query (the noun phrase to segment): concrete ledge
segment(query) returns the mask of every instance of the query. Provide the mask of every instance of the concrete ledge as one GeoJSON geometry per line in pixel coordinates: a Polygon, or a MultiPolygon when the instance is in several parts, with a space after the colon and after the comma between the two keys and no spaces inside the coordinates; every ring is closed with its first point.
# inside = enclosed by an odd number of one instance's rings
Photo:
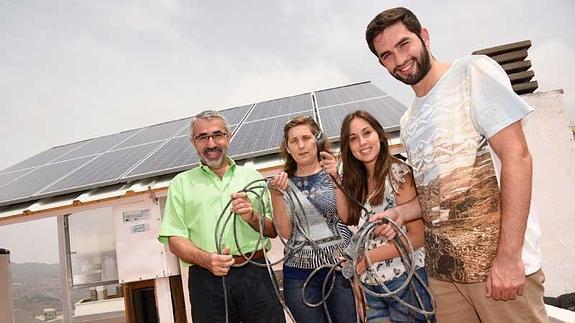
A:
{"type": "Polygon", "coordinates": [[[549,305],[545,305],[549,320],[550,323],[558,323],[562,322],[569,323],[575,322],[575,312],[549,305]]]}

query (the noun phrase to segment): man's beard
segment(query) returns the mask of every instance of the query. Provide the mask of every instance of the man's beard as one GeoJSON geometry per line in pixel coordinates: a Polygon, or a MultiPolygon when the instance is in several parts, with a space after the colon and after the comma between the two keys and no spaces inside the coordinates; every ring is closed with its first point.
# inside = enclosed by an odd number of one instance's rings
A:
{"type": "Polygon", "coordinates": [[[224,163],[225,159],[225,153],[222,149],[218,147],[213,147],[215,148],[208,148],[204,149],[201,159],[204,164],[211,168],[217,168],[221,167],[224,163]],[[212,152],[210,151],[219,151],[221,156],[216,159],[209,159],[206,157],[208,152],[212,152]]]}
{"type": "MultiPolygon", "coordinates": [[[[427,75],[431,68],[431,64],[429,52],[425,46],[422,40],[422,49],[418,58],[415,58],[415,64],[416,72],[410,76],[404,77],[400,76],[397,72],[391,73],[393,77],[402,82],[408,85],[414,85],[418,83],[427,75]]],[[[397,66],[395,70],[399,69],[397,66]]]]}

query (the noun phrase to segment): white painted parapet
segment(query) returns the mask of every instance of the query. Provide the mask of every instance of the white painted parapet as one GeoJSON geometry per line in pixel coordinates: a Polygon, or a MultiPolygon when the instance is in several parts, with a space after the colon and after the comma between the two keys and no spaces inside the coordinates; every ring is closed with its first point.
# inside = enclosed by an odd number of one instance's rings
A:
{"type": "Polygon", "coordinates": [[[524,130],[533,159],[533,191],[532,202],[542,230],[540,245],[544,256],[545,288],[545,296],[556,297],[563,294],[575,292],[575,142],[570,127],[562,90],[529,94],[521,96],[536,110],[525,119],[524,130]]]}

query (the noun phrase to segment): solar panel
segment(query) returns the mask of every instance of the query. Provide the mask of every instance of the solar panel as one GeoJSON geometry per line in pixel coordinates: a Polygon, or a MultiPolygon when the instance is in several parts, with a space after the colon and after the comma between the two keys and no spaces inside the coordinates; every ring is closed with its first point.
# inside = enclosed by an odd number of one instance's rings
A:
{"type": "Polygon", "coordinates": [[[56,192],[63,194],[68,192],[116,183],[122,175],[161,144],[157,142],[109,152],[103,154],[59,181],[53,184],[40,192],[41,195],[52,194],[56,192]]]}
{"type": "Polygon", "coordinates": [[[308,111],[312,109],[312,103],[311,94],[309,93],[273,100],[257,103],[254,107],[245,122],[265,119],[268,118],[308,111]]]}
{"type": "Polygon", "coordinates": [[[85,157],[83,158],[75,159],[47,165],[43,167],[38,168],[32,172],[4,186],[0,191],[0,204],[2,204],[9,201],[13,203],[26,200],[45,187],[51,184],[65,175],[71,172],[90,160],[92,157],[85,157]]]}
{"type": "Polygon", "coordinates": [[[6,185],[17,178],[34,170],[29,168],[27,169],[9,172],[1,174],[0,175],[0,187],[6,185]]]}
{"type": "Polygon", "coordinates": [[[378,88],[370,82],[357,84],[331,89],[316,92],[315,94],[318,107],[326,107],[328,106],[366,99],[388,95],[386,93],[378,88]]]}
{"type": "Polygon", "coordinates": [[[89,156],[97,154],[102,153],[119,144],[137,132],[143,130],[140,128],[115,134],[99,137],[90,140],[86,142],[86,144],[56,159],[56,161],[73,159],[75,158],[89,156]]]}
{"type": "Polygon", "coordinates": [[[225,117],[228,122],[230,126],[239,124],[252,105],[250,104],[251,105],[246,105],[219,111],[225,117]]]}
{"type": "Polygon", "coordinates": [[[74,143],[55,147],[54,147],[29,158],[6,169],[2,171],[4,173],[8,171],[23,169],[40,166],[61,157],[66,154],[83,145],[87,143],[87,141],[82,141],[74,143]]]}
{"type": "Polygon", "coordinates": [[[162,175],[168,173],[176,172],[188,169],[199,161],[196,151],[189,140],[189,136],[184,136],[182,137],[177,137],[170,140],[163,146],[146,159],[121,179],[126,180],[132,180],[152,176],[162,175]]]}
{"type": "MultiPolygon", "coordinates": [[[[0,173],[0,205],[73,192],[143,178],[178,172],[193,167],[199,160],[194,148],[189,142],[189,124],[191,117],[52,148],[8,168],[0,173]]],[[[276,153],[282,138],[284,125],[289,119],[301,115],[313,116],[314,103],[311,92],[299,95],[240,106],[220,111],[227,119],[233,133],[228,154],[239,161],[243,159],[276,153]]],[[[373,113],[388,131],[397,130],[401,115],[407,108],[369,82],[356,84],[314,92],[320,120],[328,138],[339,138],[340,123],[349,112],[360,109],[373,113]]]]}
{"type": "Polygon", "coordinates": [[[308,111],[300,113],[257,121],[242,124],[238,131],[234,135],[230,144],[229,151],[229,155],[235,158],[245,158],[258,156],[276,152],[278,147],[281,143],[283,132],[283,128],[286,122],[292,118],[301,115],[313,116],[312,111],[308,109],[308,111]]]}
{"type": "Polygon", "coordinates": [[[364,110],[370,112],[382,125],[386,131],[397,131],[401,116],[406,109],[406,107],[398,101],[393,98],[389,97],[383,97],[340,105],[319,109],[319,115],[324,131],[329,138],[339,138],[341,126],[341,124],[346,115],[357,110],[364,110]]]}
{"type": "Polygon", "coordinates": [[[187,118],[164,123],[151,126],[146,128],[142,131],[135,135],[115,148],[122,148],[149,143],[170,138],[178,133],[185,127],[189,125],[190,119],[191,118],[187,118]]]}
{"type": "Polygon", "coordinates": [[[187,127],[183,129],[178,132],[175,137],[184,136],[189,136],[189,127],[187,127]]]}

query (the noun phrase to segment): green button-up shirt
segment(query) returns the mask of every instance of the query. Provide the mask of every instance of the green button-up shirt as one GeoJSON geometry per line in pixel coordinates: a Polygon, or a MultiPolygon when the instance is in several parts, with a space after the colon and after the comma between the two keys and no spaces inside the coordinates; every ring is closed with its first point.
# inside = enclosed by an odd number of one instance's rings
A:
{"type": "MultiPolygon", "coordinates": [[[[207,252],[216,252],[215,236],[216,226],[221,213],[231,199],[231,194],[240,191],[249,183],[263,177],[255,170],[237,165],[232,159],[226,158],[230,166],[221,179],[208,167],[203,165],[179,174],[171,181],[158,240],[166,245],[169,236],[177,236],[189,239],[198,247],[207,252]]],[[[269,249],[271,245],[269,239],[263,239],[257,247],[259,233],[242,219],[238,216],[236,222],[236,235],[241,250],[244,254],[258,250],[264,245],[269,249]]],[[[233,226],[234,222],[232,217],[225,226],[225,230],[222,239],[224,248],[229,247],[232,255],[240,255],[234,239],[233,226]]],[[[257,212],[271,218],[271,203],[266,189],[264,196],[264,210],[254,194],[248,194],[252,202],[252,205],[257,212]]],[[[231,209],[231,204],[224,214],[224,218],[220,222],[220,232],[231,209]]],[[[262,181],[253,185],[265,185],[262,181]]],[[[182,261],[182,265],[189,266],[189,264],[182,261]]],[[[256,189],[261,193],[263,189],[256,189]]]]}

